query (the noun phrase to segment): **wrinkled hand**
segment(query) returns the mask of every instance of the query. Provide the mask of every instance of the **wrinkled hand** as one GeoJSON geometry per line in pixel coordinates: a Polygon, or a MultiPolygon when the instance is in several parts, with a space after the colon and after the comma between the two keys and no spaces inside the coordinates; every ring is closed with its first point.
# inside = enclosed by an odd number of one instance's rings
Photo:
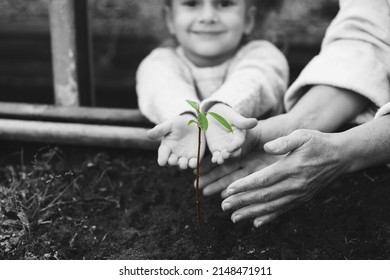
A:
{"type": "Polygon", "coordinates": [[[308,201],[318,192],[343,172],[344,168],[342,161],[344,147],[338,143],[337,134],[329,134],[308,130],[297,130],[289,135],[269,142],[264,147],[266,152],[277,155],[290,153],[285,157],[271,165],[246,177],[231,184],[227,189],[228,198],[221,203],[223,211],[234,210],[231,216],[233,223],[246,219],[253,219],[254,226],[258,227],[271,221],[281,214],[287,211],[295,206],[308,201]]]}
{"type": "MultiPolygon", "coordinates": [[[[162,139],[158,152],[158,164],[164,167],[167,163],[171,166],[177,166],[181,169],[196,168],[198,147],[198,128],[194,125],[188,125],[188,121],[196,118],[189,115],[182,115],[160,124],[148,131],[147,135],[150,139],[155,140],[162,139]]],[[[202,160],[205,150],[205,138],[203,132],[202,134],[200,157],[202,160]]]]}
{"type": "Polygon", "coordinates": [[[238,157],[241,153],[241,147],[245,141],[246,130],[253,128],[257,125],[257,120],[245,118],[228,106],[223,104],[216,104],[209,110],[220,115],[226,119],[232,127],[233,133],[230,132],[222,125],[211,116],[208,117],[209,123],[209,127],[206,132],[206,136],[208,147],[212,155],[211,162],[221,164],[230,157],[238,157]]]}
{"type": "Polygon", "coordinates": [[[267,154],[261,151],[254,150],[242,158],[231,158],[222,165],[215,165],[205,159],[201,164],[201,171],[202,175],[200,177],[199,186],[203,191],[203,195],[208,196],[219,192],[223,198],[227,198],[226,190],[227,186],[236,181],[249,175],[256,171],[260,170],[282,158],[282,156],[267,154]]]}

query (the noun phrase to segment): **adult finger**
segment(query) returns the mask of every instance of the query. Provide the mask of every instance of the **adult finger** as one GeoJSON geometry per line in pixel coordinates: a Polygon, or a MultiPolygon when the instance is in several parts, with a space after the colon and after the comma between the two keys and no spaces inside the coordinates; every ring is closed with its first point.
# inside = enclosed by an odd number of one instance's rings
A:
{"type": "Polygon", "coordinates": [[[165,166],[171,153],[171,149],[168,146],[161,144],[158,150],[158,164],[161,166],[165,166]]]}
{"type": "Polygon", "coordinates": [[[280,210],[267,214],[257,217],[253,220],[253,225],[257,228],[258,228],[270,222],[271,222],[279,216],[283,214],[301,203],[303,201],[299,199],[298,199],[292,203],[289,203],[280,209],[280,210]]]}
{"type": "Polygon", "coordinates": [[[201,161],[200,168],[201,169],[203,174],[210,172],[216,165],[211,162],[211,155],[208,155],[201,161]]]}
{"type": "Polygon", "coordinates": [[[254,219],[253,223],[254,227],[259,228],[264,225],[268,223],[269,223],[275,219],[279,216],[286,212],[288,210],[281,210],[279,211],[261,216],[254,219]]]}
{"type": "Polygon", "coordinates": [[[280,198],[276,200],[265,203],[260,203],[249,205],[243,208],[238,209],[237,211],[233,212],[231,216],[231,220],[235,223],[248,219],[252,219],[266,215],[274,213],[278,213],[284,209],[289,209],[298,204],[297,201],[299,195],[291,195],[285,196],[280,198]]]}
{"type": "Polygon", "coordinates": [[[239,169],[209,184],[205,187],[204,186],[203,195],[208,196],[212,195],[216,193],[221,192],[226,189],[228,185],[237,180],[241,178],[242,178],[248,174],[246,170],[244,169],[239,169]]]}
{"type": "Polygon", "coordinates": [[[228,197],[226,190],[225,188],[221,193],[221,198],[224,199],[228,197]]]}
{"type": "Polygon", "coordinates": [[[307,134],[306,134],[301,130],[294,132],[287,136],[281,137],[269,142],[264,145],[264,150],[269,153],[280,155],[288,153],[300,147],[307,142],[310,138],[311,137],[307,134]]]}
{"type": "Polygon", "coordinates": [[[290,171],[292,167],[288,164],[285,164],[285,161],[283,159],[279,161],[256,172],[229,185],[227,189],[227,192],[230,196],[241,192],[245,192],[251,190],[259,188],[264,188],[272,185],[286,178],[290,175],[290,171]]]}
{"type": "Polygon", "coordinates": [[[201,167],[202,174],[200,177],[200,187],[202,188],[214,182],[235,171],[240,168],[240,163],[237,161],[231,161],[233,162],[228,162],[224,165],[216,166],[212,169],[207,172],[208,171],[205,172],[201,167]]]}
{"type": "Polygon", "coordinates": [[[171,129],[171,123],[167,121],[156,126],[152,129],[148,131],[147,132],[147,137],[151,139],[152,140],[156,140],[160,139],[166,135],[170,133],[171,129]]]}
{"type": "Polygon", "coordinates": [[[288,195],[292,193],[296,189],[289,186],[288,182],[282,182],[284,183],[274,185],[270,187],[258,189],[250,191],[237,194],[229,197],[223,201],[221,205],[223,210],[226,211],[230,210],[237,209],[250,205],[261,203],[262,204],[267,203],[288,195]]]}

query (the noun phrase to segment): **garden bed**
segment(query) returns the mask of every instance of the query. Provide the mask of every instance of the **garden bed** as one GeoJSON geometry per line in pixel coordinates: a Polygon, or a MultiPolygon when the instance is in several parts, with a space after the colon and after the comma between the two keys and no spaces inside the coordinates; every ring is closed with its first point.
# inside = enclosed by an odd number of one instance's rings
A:
{"type": "Polygon", "coordinates": [[[160,168],[156,162],[156,153],[129,150],[99,149],[66,146],[60,147],[46,147],[3,142],[0,162],[0,259],[387,259],[390,255],[390,178],[388,170],[385,166],[342,177],[312,201],[285,214],[274,222],[259,229],[254,229],[249,221],[233,224],[228,213],[221,212],[219,197],[201,198],[202,224],[196,225],[195,194],[193,186],[194,175],[191,171],[181,172],[173,168],[160,168]]]}

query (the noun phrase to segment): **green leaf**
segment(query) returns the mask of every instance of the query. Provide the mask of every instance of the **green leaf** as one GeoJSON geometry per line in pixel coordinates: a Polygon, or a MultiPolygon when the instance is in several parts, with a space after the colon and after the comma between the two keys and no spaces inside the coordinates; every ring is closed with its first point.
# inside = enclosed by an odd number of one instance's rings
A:
{"type": "Polygon", "coordinates": [[[192,125],[190,124],[194,123],[198,125],[198,124],[199,123],[194,120],[190,120],[188,123],[188,125],[192,125]]]}
{"type": "Polygon", "coordinates": [[[233,133],[233,130],[231,126],[223,117],[216,113],[212,112],[208,112],[208,114],[209,114],[225,127],[228,131],[233,133]]]}
{"type": "Polygon", "coordinates": [[[201,112],[198,112],[198,125],[201,130],[206,131],[208,128],[208,122],[207,118],[205,114],[201,112]]]}
{"type": "Polygon", "coordinates": [[[190,106],[196,110],[196,112],[199,112],[199,104],[197,102],[189,100],[186,100],[186,101],[190,106]]]}

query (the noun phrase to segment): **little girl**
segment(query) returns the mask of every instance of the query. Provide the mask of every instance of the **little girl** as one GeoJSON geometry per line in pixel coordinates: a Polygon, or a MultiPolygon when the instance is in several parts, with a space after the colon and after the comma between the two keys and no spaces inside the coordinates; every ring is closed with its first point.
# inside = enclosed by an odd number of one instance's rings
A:
{"type": "MultiPolygon", "coordinates": [[[[158,125],[149,132],[148,136],[153,139],[162,139],[158,154],[158,163],[162,166],[167,164],[183,169],[196,167],[197,147],[197,127],[187,125],[189,119],[196,119],[185,99],[200,102],[202,111],[212,111],[224,116],[232,126],[235,133],[231,133],[210,117],[209,127],[201,142],[206,143],[212,155],[212,161],[220,164],[230,156],[238,155],[247,130],[257,125],[256,120],[246,118],[259,118],[278,114],[283,111],[282,99],[288,83],[288,66],[285,57],[275,46],[264,40],[247,41],[255,25],[256,12],[266,13],[257,9],[267,0],[167,0],[164,6],[164,12],[167,28],[177,43],[176,47],[158,47],[141,64],[137,72],[137,91],[140,110],[148,119],[158,125]]],[[[278,1],[271,1],[272,5],[277,5],[278,1]]],[[[204,156],[204,144],[200,157],[204,156]]]]}

